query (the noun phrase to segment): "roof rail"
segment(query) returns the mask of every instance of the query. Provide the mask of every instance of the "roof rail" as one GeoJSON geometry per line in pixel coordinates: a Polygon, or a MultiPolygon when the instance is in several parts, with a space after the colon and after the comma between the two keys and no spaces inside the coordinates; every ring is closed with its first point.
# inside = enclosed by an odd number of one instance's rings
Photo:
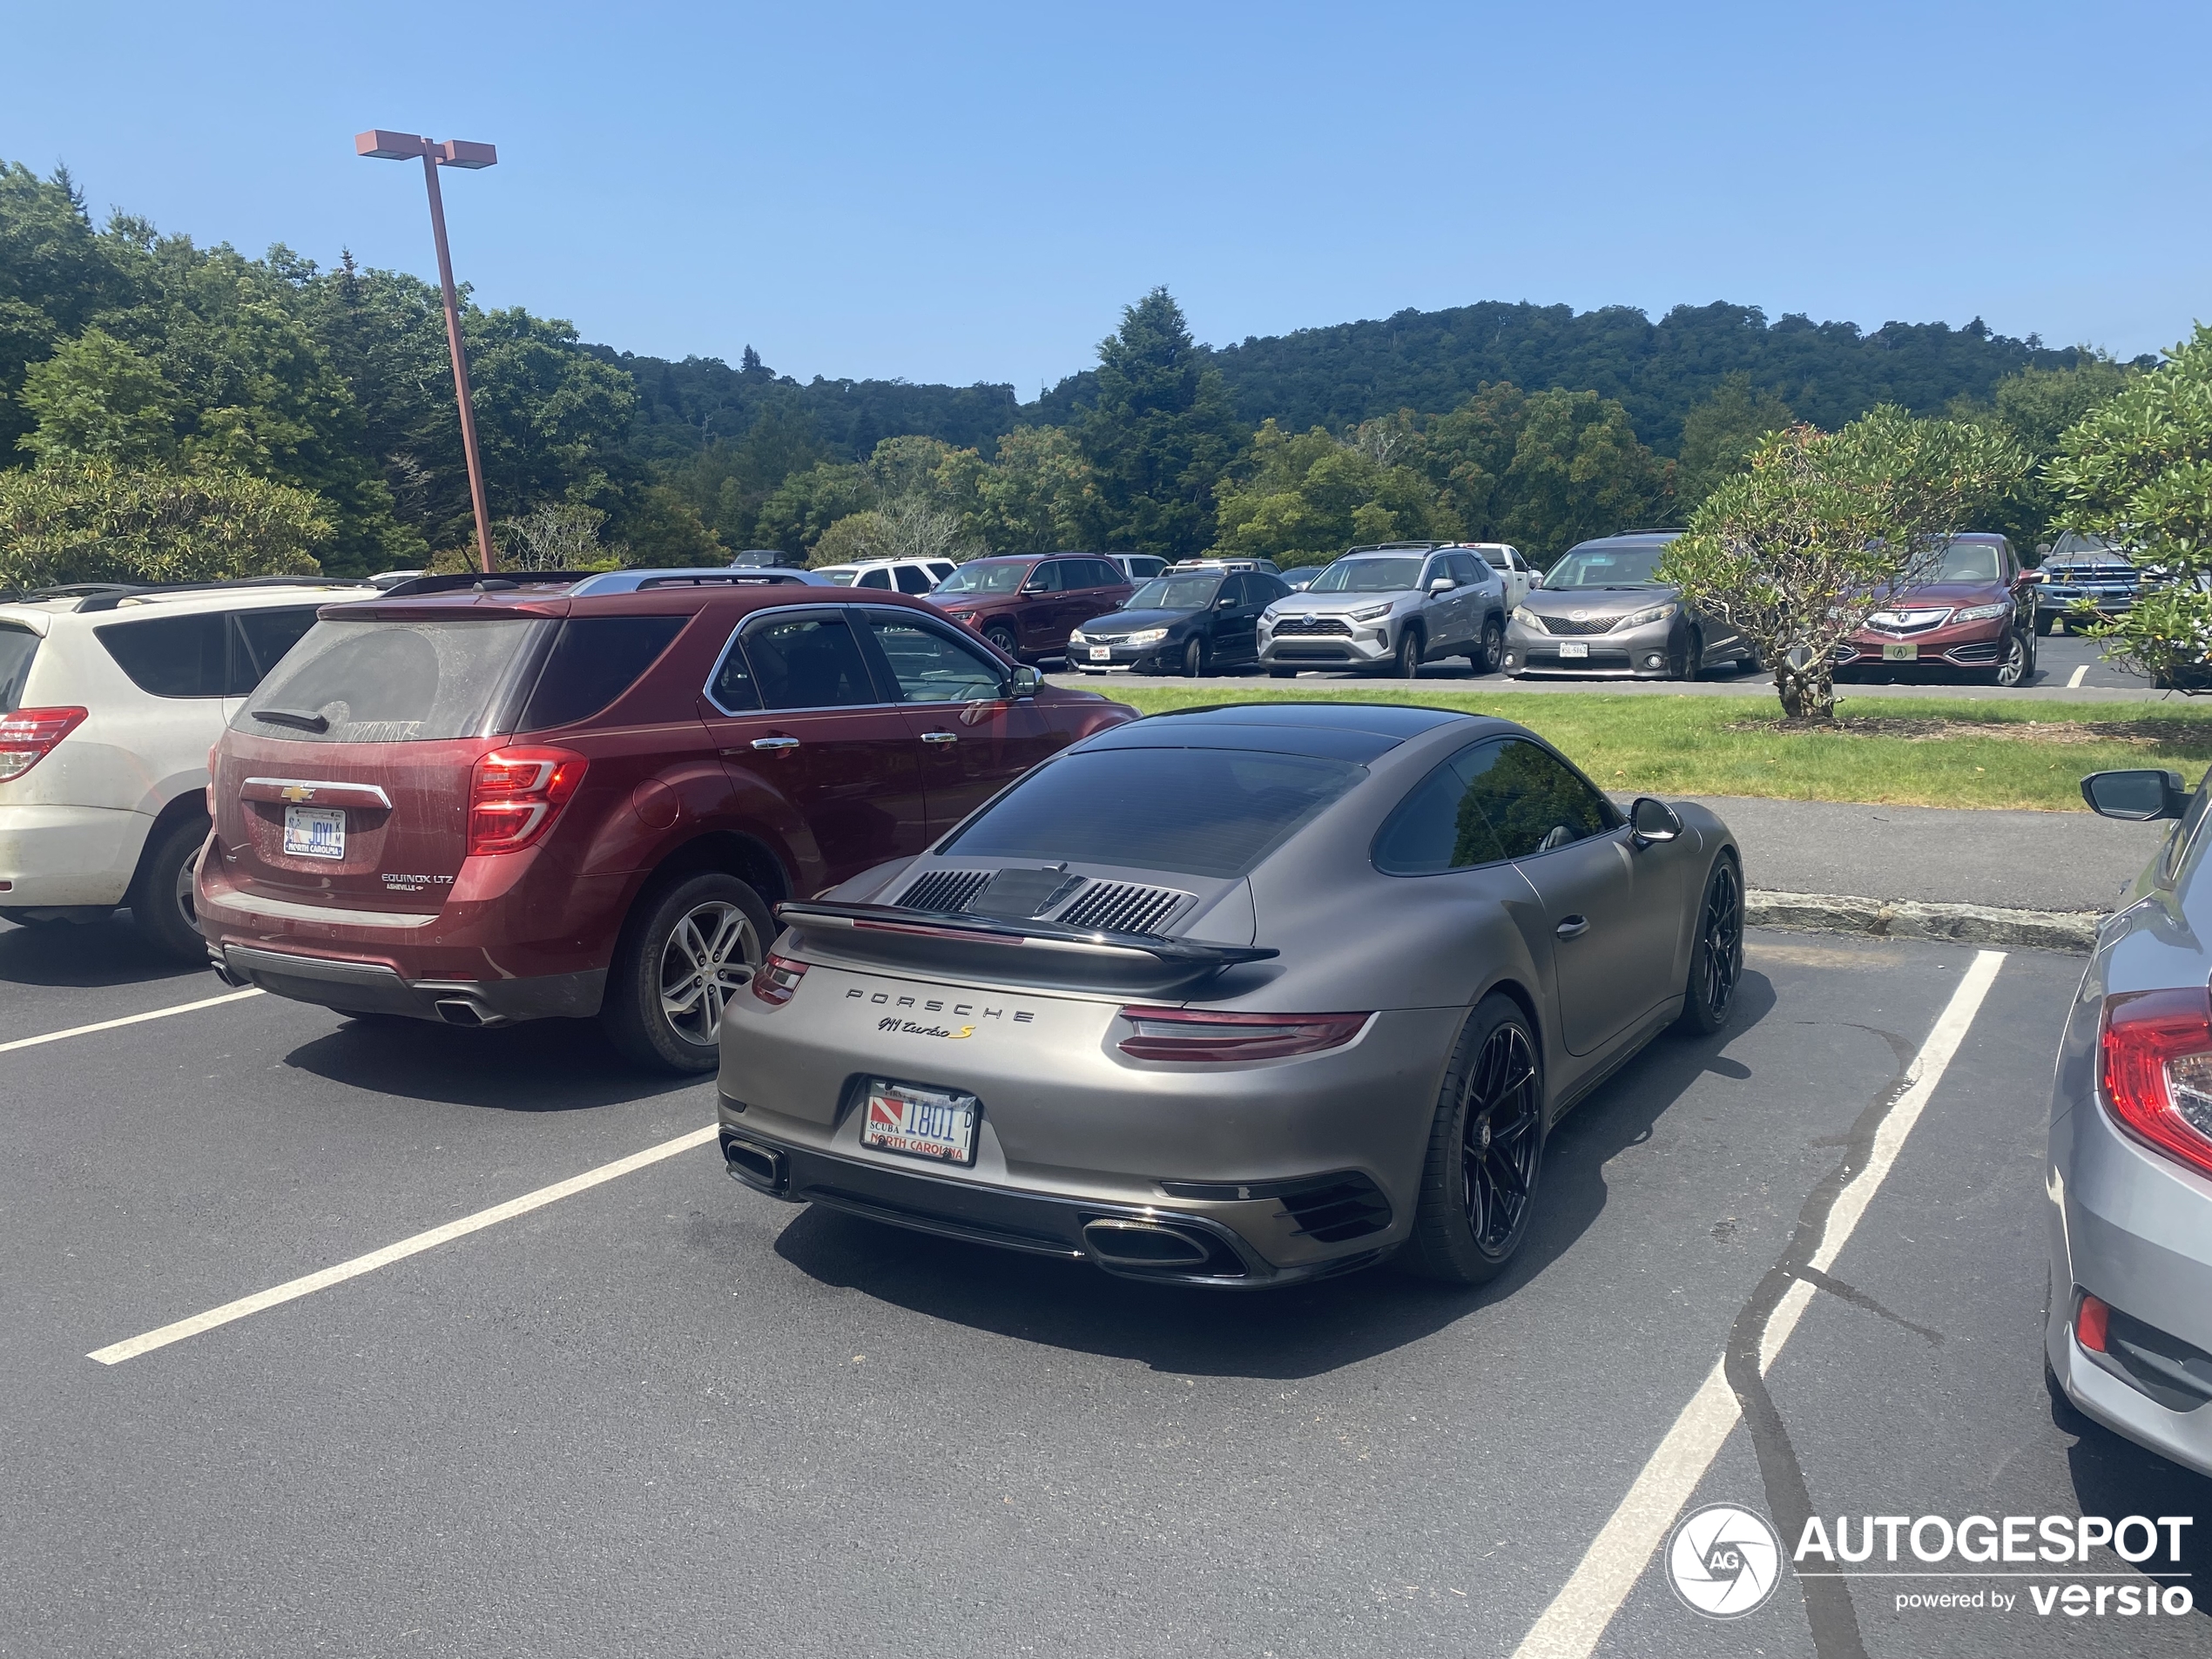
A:
{"type": "Polygon", "coordinates": [[[352,589],[370,585],[359,578],[294,576],[236,578],[167,583],[85,583],[34,590],[25,597],[34,599],[78,598],[75,610],[78,613],[110,610],[132,599],[143,597],[279,588],[352,589]]]}
{"type": "Polygon", "coordinates": [[[488,591],[501,591],[523,586],[569,586],[589,580],[595,573],[583,571],[556,570],[503,573],[468,572],[413,577],[382,590],[385,597],[418,597],[482,589],[488,591]]]}
{"type": "Polygon", "coordinates": [[[1341,556],[1388,551],[1432,551],[1449,544],[1431,541],[1406,541],[1352,547],[1341,556]]]}
{"type": "Polygon", "coordinates": [[[595,574],[582,581],[570,590],[570,597],[593,597],[673,587],[723,587],[750,588],[782,585],[838,586],[815,571],[784,567],[743,567],[711,569],[681,568],[637,570],[595,574]]]}

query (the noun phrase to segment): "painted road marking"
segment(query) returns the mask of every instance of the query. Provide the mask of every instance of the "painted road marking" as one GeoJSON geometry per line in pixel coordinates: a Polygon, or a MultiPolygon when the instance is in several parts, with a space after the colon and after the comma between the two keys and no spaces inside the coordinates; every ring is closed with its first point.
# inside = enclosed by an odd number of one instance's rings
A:
{"type": "Polygon", "coordinates": [[[140,1023],[264,995],[259,988],[252,988],[155,1010],[0,1043],[0,1054],[140,1023]]]}
{"type": "Polygon", "coordinates": [[[570,1197],[713,1140],[718,1126],[710,1124],[636,1153],[350,1259],[98,1350],[86,1357],[110,1366],[365,1274],[570,1197]]]}
{"type": "MultiPolygon", "coordinates": [[[[1740,1418],[1738,1401],[1727,1378],[1724,1359],[1716,1361],[1559,1593],[1514,1651],[1514,1659],[1588,1659],[1740,1418]]],[[[1833,1264],[1888,1172],[1966,1034],[2004,960],[2003,952],[1979,951],[1906,1072],[1907,1084],[1877,1130],[1868,1163],[1838,1195],[1809,1265],[1824,1272],[1833,1264]]],[[[1761,1373],[1770,1368],[1811,1298],[1814,1288],[1800,1278],[1791,1285],[1768,1323],[1759,1357],[1761,1373]]]]}
{"type": "Polygon", "coordinates": [[[2077,666],[2067,682],[2067,689],[2076,689],[2083,685],[2090,664],[2085,664],[2077,666]]]}

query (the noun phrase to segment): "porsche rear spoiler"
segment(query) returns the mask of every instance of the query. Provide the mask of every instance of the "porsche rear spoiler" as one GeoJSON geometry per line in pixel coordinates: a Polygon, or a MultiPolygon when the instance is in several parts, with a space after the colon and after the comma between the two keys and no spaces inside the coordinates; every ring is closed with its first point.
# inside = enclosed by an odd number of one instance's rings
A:
{"type": "Polygon", "coordinates": [[[933,955],[941,968],[948,948],[963,967],[1002,973],[1015,967],[1008,949],[1022,951],[1029,971],[1056,969],[1080,976],[1151,981],[1194,979],[1280,954],[1274,948],[1244,947],[1143,934],[1069,928],[1048,922],[1004,920],[966,914],[914,910],[892,905],[816,900],[784,902],[774,907],[778,921],[810,932],[845,934],[833,945],[923,967],[933,955]]]}

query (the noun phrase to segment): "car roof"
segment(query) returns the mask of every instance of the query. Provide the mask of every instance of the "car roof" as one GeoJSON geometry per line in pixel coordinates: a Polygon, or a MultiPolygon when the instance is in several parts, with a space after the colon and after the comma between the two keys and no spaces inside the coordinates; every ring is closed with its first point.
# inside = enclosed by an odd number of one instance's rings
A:
{"type": "Polygon", "coordinates": [[[1607,536],[1589,539],[1577,543],[1569,549],[1570,552],[1590,549],[1602,549],[1615,546],[1644,545],[1671,541],[1683,535],[1683,531],[1678,529],[1628,530],[1607,536]]]}
{"type": "Polygon", "coordinates": [[[1145,748],[1215,748],[1304,754],[1366,763],[1409,740],[1445,725],[1486,726],[1500,723],[1471,714],[1414,706],[1297,702],[1291,703],[1213,705],[1166,711],[1096,734],[1069,751],[1145,748]]]}
{"type": "Polygon", "coordinates": [[[895,604],[935,618],[943,614],[918,597],[890,589],[858,590],[820,578],[818,572],[706,570],[613,572],[585,581],[543,582],[523,578],[488,589],[476,584],[455,585],[427,591],[397,591],[365,601],[364,617],[381,621],[432,615],[520,615],[552,618],[573,615],[676,615],[714,610],[734,615],[778,606],[895,604]]]}
{"type": "Polygon", "coordinates": [[[0,601],[0,614],[50,617],[76,614],[126,614],[156,608],[172,614],[297,604],[305,599],[330,603],[375,597],[381,591],[367,582],[347,578],[302,577],[173,584],[89,583],[37,589],[0,601]]]}

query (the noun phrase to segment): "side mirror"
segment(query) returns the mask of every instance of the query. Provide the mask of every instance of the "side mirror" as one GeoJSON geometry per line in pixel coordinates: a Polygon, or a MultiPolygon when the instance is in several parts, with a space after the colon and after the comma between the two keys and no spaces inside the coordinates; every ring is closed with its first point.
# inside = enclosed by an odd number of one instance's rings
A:
{"type": "Polygon", "coordinates": [[[1236,602],[1232,596],[1224,595],[1220,597],[1214,602],[1216,608],[1231,608],[1236,602]]]}
{"type": "Polygon", "coordinates": [[[2170,771],[2147,769],[2105,771],[2083,778],[2080,787],[2086,802],[2097,814],[2124,821],[2150,821],[2182,817],[2189,795],[2182,776],[2170,771]]]}
{"type": "Polygon", "coordinates": [[[2031,585],[2041,583],[2046,580],[2046,574],[2039,570],[2025,570],[2019,573],[2017,580],[2020,585],[2031,585]]]}
{"type": "Polygon", "coordinates": [[[1678,815],[1665,803],[1654,798],[1642,797],[1633,802],[1629,813],[1631,840],[1637,847],[1672,841],[1682,834],[1684,827],[1678,815]]]}
{"type": "Polygon", "coordinates": [[[1035,667],[1025,664],[1015,667],[1005,681],[1005,696],[1015,698],[1033,697],[1042,689],[1044,682],[1042,673],[1035,667]]]}
{"type": "Polygon", "coordinates": [[[1427,590],[1431,595],[1441,594],[1454,590],[1458,584],[1451,577],[1446,576],[1434,578],[1428,585],[1427,590]]]}

